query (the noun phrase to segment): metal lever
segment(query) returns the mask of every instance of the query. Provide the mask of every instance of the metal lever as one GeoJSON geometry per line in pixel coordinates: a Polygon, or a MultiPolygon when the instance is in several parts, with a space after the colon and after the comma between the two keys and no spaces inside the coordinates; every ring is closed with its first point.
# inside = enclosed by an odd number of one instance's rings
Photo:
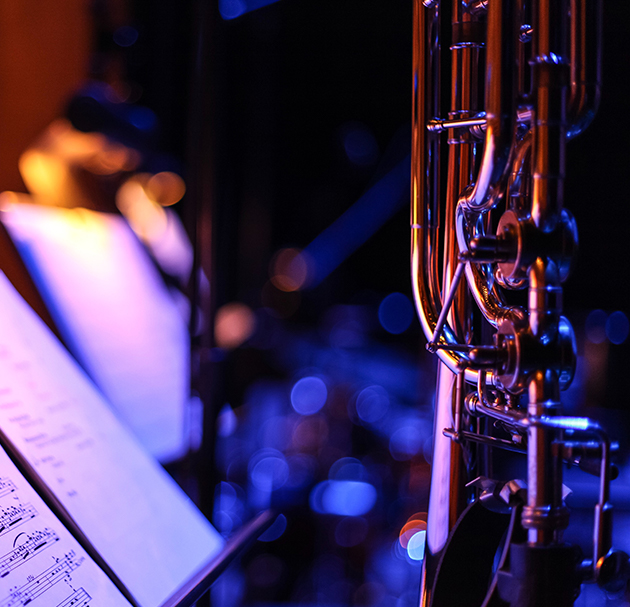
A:
{"type": "Polygon", "coordinates": [[[432,336],[430,341],[427,345],[427,349],[434,354],[438,349],[437,342],[445,325],[447,317],[453,302],[459,284],[464,274],[465,266],[469,259],[468,255],[460,254],[458,264],[455,272],[447,295],[446,296],[432,336]]]}

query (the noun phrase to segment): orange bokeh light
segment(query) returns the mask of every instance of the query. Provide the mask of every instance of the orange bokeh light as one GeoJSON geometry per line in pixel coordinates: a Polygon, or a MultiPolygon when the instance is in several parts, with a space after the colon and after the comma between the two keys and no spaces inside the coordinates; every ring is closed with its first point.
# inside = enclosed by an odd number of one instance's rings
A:
{"type": "Polygon", "coordinates": [[[254,314],[250,308],[244,304],[237,302],[233,302],[224,305],[217,312],[215,322],[215,339],[217,346],[227,349],[234,349],[246,341],[254,332],[256,325],[256,320],[254,314]]]}
{"type": "Polygon", "coordinates": [[[402,548],[406,550],[410,540],[414,535],[420,531],[425,531],[427,528],[427,512],[420,512],[411,516],[401,530],[399,534],[399,542],[402,548]]]}
{"type": "Polygon", "coordinates": [[[187,190],[183,179],[178,174],[171,172],[165,171],[153,175],[148,181],[146,185],[146,191],[148,196],[153,200],[163,206],[170,206],[181,200],[187,190]]]}
{"type": "Polygon", "coordinates": [[[270,268],[270,278],[273,285],[280,290],[287,292],[297,291],[305,285],[308,277],[308,265],[305,256],[299,249],[291,248],[286,248],[279,251],[272,260],[270,268]]]}

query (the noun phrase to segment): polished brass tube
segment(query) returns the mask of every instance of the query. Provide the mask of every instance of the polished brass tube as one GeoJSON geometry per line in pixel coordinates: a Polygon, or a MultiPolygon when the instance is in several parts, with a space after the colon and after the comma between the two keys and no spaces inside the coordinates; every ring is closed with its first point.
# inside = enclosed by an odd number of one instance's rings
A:
{"type": "Polygon", "coordinates": [[[535,21],[533,34],[534,54],[533,62],[534,110],[535,117],[533,132],[532,218],[536,226],[544,232],[551,232],[557,225],[563,205],[562,199],[565,174],[565,153],[567,129],[566,112],[569,69],[567,54],[567,16],[568,12],[566,0],[534,0],[533,7],[535,21]]]}
{"type": "Polygon", "coordinates": [[[570,95],[568,105],[568,119],[569,125],[567,133],[569,138],[573,138],[582,132],[590,125],[599,107],[601,87],[602,55],[602,0],[571,0],[570,5],[571,17],[570,26],[570,95]]]}
{"type": "Polygon", "coordinates": [[[493,207],[502,195],[503,187],[508,171],[513,137],[515,133],[517,112],[513,73],[515,65],[515,52],[513,35],[514,23],[512,2],[490,2],[488,10],[488,31],[492,32],[486,44],[486,87],[485,91],[486,117],[486,129],[484,150],[480,168],[473,186],[465,190],[460,197],[460,204],[470,210],[479,212],[493,207]]]}
{"type": "MultiPolygon", "coordinates": [[[[438,228],[440,219],[439,198],[439,136],[429,133],[426,126],[430,117],[438,115],[440,109],[439,86],[440,63],[439,56],[440,34],[440,15],[438,5],[427,9],[421,0],[416,0],[414,4],[414,48],[412,150],[411,259],[412,289],[416,308],[426,339],[431,340],[442,307],[438,266],[438,228]]],[[[461,354],[441,349],[438,353],[441,361],[455,374],[466,359],[461,354]]],[[[458,343],[456,335],[447,322],[438,343],[447,344],[458,343]]],[[[468,368],[466,372],[466,381],[477,382],[477,372],[468,368]]]]}
{"type": "MultiPolygon", "coordinates": [[[[523,511],[523,524],[528,530],[528,542],[536,544],[547,544],[553,541],[558,524],[549,518],[549,514],[561,505],[557,502],[556,477],[552,468],[551,445],[555,435],[548,428],[538,425],[530,425],[528,429],[527,472],[528,502],[523,511]]],[[[553,372],[538,371],[530,378],[528,396],[528,416],[535,417],[552,414],[560,405],[558,382],[553,372]]]]}

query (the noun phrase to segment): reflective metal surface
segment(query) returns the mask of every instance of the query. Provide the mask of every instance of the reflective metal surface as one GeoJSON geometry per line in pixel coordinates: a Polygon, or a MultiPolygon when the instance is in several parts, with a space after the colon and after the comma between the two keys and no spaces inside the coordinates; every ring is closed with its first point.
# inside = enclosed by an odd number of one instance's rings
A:
{"type": "MultiPolygon", "coordinates": [[[[436,394],[432,481],[421,597],[421,605],[446,605],[453,595],[442,590],[459,534],[472,502],[496,503],[488,497],[488,487],[503,487],[510,479],[492,480],[493,464],[504,450],[526,454],[526,477],[501,507],[513,510],[517,519],[502,549],[513,556],[487,572],[492,584],[475,599],[463,592],[458,605],[572,605],[582,581],[595,578],[604,588],[610,581],[602,572],[628,556],[611,551],[610,442],[601,428],[587,419],[563,417],[560,394],[574,377],[577,353],[573,329],[563,314],[563,281],[567,278],[577,246],[577,230],[563,202],[567,141],[588,127],[598,106],[601,57],[601,2],[595,0],[450,3],[416,1],[414,16],[414,78],[411,230],[412,234],[412,282],[417,311],[430,349],[440,357],[436,394]],[[582,561],[561,538],[570,521],[563,486],[563,465],[576,463],[566,440],[570,434],[584,448],[597,438],[596,457],[599,463],[600,497],[596,507],[593,558],[582,561]],[[547,563],[561,563],[567,579],[543,580],[547,563]],[[450,68],[450,89],[443,81],[450,68]],[[507,292],[526,289],[522,297],[507,292]]],[[[615,582],[625,583],[621,573],[615,582]]]]}

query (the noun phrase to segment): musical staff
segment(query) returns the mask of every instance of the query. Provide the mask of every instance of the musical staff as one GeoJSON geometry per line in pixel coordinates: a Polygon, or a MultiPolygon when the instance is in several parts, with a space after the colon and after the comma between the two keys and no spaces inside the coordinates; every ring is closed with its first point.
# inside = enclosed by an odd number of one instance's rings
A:
{"type": "Polygon", "coordinates": [[[4,496],[8,495],[16,490],[14,483],[8,478],[4,477],[0,477],[0,497],[4,497],[4,496]]]}
{"type": "Polygon", "coordinates": [[[38,515],[37,510],[29,503],[24,504],[18,503],[0,509],[0,537],[13,529],[28,521],[38,515]]]}
{"type": "Polygon", "coordinates": [[[68,576],[75,570],[85,561],[84,557],[77,558],[76,553],[72,550],[61,559],[58,559],[56,563],[23,585],[12,590],[9,596],[0,603],[0,607],[13,607],[21,605],[25,606],[52,588],[54,584],[61,581],[68,576]]]}
{"type": "Polygon", "coordinates": [[[90,607],[94,604],[110,607],[131,607],[127,599],[68,529],[67,513],[77,522],[88,538],[126,584],[143,594],[140,604],[159,605],[170,593],[170,586],[180,586],[191,567],[206,561],[197,552],[207,553],[215,545],[208,541],[206,519],[196,521],[194,509],[178,497],[163,471],[148,460],[119,426],[101,397],[0,272],[0,404],[0,427],[12,451],[12,457],[0,446],[0,607],[90,607]],[[155,562],[143,563],[147,536],[159,538],[165,533],[174,540],[156,550],[155,562]],[[144,517],[141,522],[128,509],[139,507],[144,510],[156,501],[165,504],[163,518],[144,517]],[[62,504],[57,517],[47,501],[62,504]],[[183,521],[179,526],[171,520],[173,512],[183,521]],[[98,473],[98,482],[92,482],[93,475],[98,473]],[[135,568],[141,558],[142,567],[135,568]]]}
{"type": "Polygon", "coordinates": [[[23,533],[19,534],[14,541],[14,549],[10,552],[0,557],[0,578],[4,578],[12,571],[34,556],[40,550],[50,546],[59,540],[57,534],[46,527],[44,530],[38,530],[29,534],[23,533]]]}
{"type": "Polygon", "coordinates": [[[89,603],[93,599],[82,587],[72,593],[69,597],[57,605],[56,607],[83,607],[89,603]]]}

